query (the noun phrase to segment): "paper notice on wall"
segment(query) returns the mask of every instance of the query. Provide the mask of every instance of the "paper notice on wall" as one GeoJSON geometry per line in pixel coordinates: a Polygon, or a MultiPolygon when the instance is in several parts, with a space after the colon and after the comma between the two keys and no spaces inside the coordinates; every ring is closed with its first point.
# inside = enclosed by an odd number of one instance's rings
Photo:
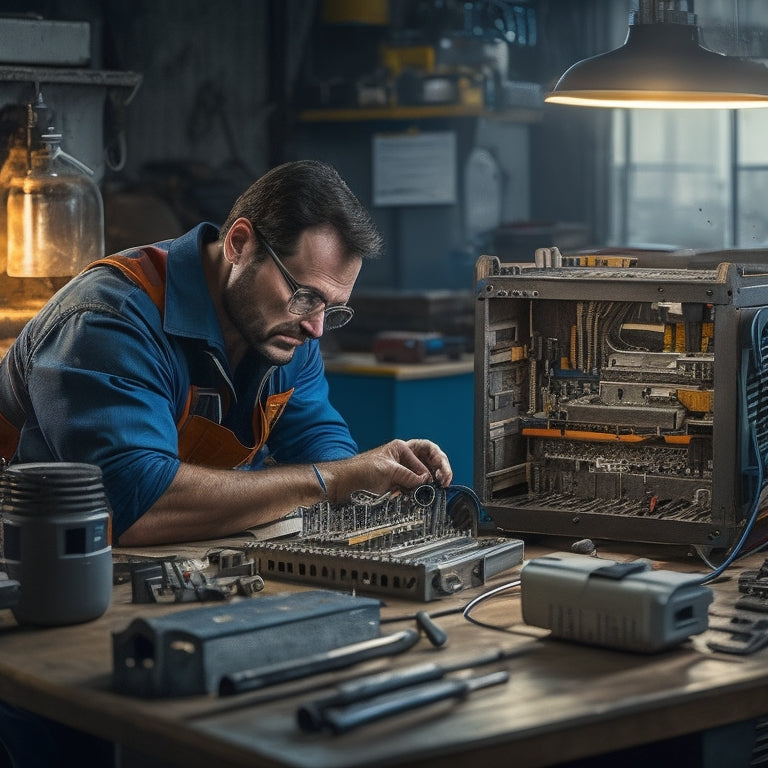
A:
{"type": "Polygon", "coordinates": [[[378,206],[396,206],[454,204],[457,200],[457,181],[456,136],[453,131],[395,135],[374,135],[372,148],[373,170],[373,205],[378,206]]]}

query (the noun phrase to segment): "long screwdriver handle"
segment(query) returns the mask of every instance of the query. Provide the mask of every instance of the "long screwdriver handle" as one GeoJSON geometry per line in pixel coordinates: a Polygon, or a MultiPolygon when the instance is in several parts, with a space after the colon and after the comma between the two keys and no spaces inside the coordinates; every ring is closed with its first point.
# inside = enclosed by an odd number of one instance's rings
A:
{"type": "Polygon", "coordinates": [[[331,707],[323,711],[324,724],[335,734],[341,734],[368,723],[444,700],[465,697],[475,690],[504,683],[509,679],[509,672],[502,670],[478,677],[466,679],[445,679],[406,688],[345,707],[331,707]]]}
{"type": "Polygon", "coordinates": [[[432,619],[426,611],[418,611],[416,614],[416,622],[419,627],[424,630],[425,634],[434,647],[439,647],[445,644],[447,640],[447,633],[438,626],[432,619]]]}
{"type": "Polygon", "coordinates": [[[323,714],[324,710],[331,707],[340,707],[413,685],[441,679],[450,673],[501,661],[517,656],[528,651],[528,646],[518,648],[488,651],[447,664],[438,664],[434,662],[419,664],[404,668],[371,674],[339,685],[333,693],[305,702],[297,711],[297,721],[301,729],[307,732],[322,730],[325,724],[323,714]]]}
{"type": "Polygon", "coordinates": [[[307,732],[323,730],[324,722],[324,710],[333,707],[340,707],[370,698],[402,688],[440,679],[445,673],[443,668],[433,663],[427,663],[400,670],[388,671],[369,675],[340,686],[335,693],[309,701],[299,707],[297,711],[297,721],[301,729],[307,732]]]}
{"type": "Polygon", "coordinates": [[[414,629],[407,629],[393,634],[349,645],[311,656],[233,673],[222,676],[219,687],[219,695],[224,696],[246,692],[296,679],[343,668],[365,661],[402,652],[415,645],[419,638],[419,632],[414,629]]]}

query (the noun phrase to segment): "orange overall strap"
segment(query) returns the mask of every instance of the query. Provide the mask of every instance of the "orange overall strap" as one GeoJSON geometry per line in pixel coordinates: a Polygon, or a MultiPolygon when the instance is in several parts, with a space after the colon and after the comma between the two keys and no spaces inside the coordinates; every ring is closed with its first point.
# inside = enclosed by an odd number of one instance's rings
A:
{"type": "Polygon", "coordinates": [[[148,248],[140,252],[140,256],[134,257],[118,253],[92,262],[86,269],[105,264],[117,267],[131,280],[144,289],[161,313],[164,311],[166,284],[166,252],[153,248],[148,248]]]}
{"type": "Polygon", "coordinates": [[[190,399],[178,428],[179,435],[178,448],[179,457],[183,462],[218,468],[230,468],[249,463],[266,441],[273,426],[283,411],[293,392],[292,389],[285,392],[269,396],[265,406],[258,404],[254,411],[253,424],[255,443],[253,447],[244,446],[231,430],[197,414],[189,415],[190,399]]]}
{"type": "MultiPolygon", "coordinates": [[[[183,462],[219,468],[230,468],[250,462],[266,441],[271,430],[292,394],[293,390],[268,396],[265,406],[258,404],[253,413],[253,428],[256,444],[252,447],[243,446],[231,430],[194,412],[194,408],[197,397],[197,388],[193,385],[190,390],[184,410],[177,423],[179,457],[183,462]]],[[[136,258],[119,253],[92,262],[88,268],[103,264],[117,267],[130,279],[145,290],[160,312],[164,312],[166,281],[166,252],[152,247],[142,250],[136,258]]],[[[0,440],[2,435],[0,424],[0,440]]]]}
{"type": "Polygon", "coordinates": [[[17,448],[20,436],[20,430],[13,425],[4,417],[0,413],[0,457],[9,462],[17,448]]]}
{"type": "Polygon", "coordinates": [[[282,414],[295,388],[291,389],[281,393],[276,393],[268,396],[265,404],[263,408],[260,407],[254,411],[254,423],[253,425],[254,433],[257,437],[257,442],[261,439],[262,445],[266,440],[268,435],[274,425],[282,414]],[[260,410],[263,417],[261,427],[257,429],[256,419],[260,410]]]}
{"type": "Polygon", "coordinates": [[[249,448],[241,444],[233,432],[225,427],[197,414],[191,414],[184,423],[178,433],[178,454],[182,462],[216,468],[230,469],[250,461],[256,453],[257,447],[249,448]]]}
{"type": "MultiPolygon", "coordinates": [[[[165,253],[157,249],[147,249],[138,259],[119,254],[112,255],[95,261],[88,265],[86,269],[102,264],[115,266],[146,291],[161,313],[164,309],[166,264],[165,253]]],[[[20,430],[8,421],[4,416],[0,413],[0,457],[10,460],[16,450],[20,437],[20,430]]]]}

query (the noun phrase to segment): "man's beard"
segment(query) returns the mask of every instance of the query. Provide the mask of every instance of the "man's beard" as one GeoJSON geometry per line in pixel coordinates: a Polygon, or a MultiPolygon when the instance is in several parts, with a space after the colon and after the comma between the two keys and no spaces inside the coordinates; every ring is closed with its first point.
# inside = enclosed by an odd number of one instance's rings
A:
{"type": "Polygon", "coordinates": [[[240,295],[238,290],[224,292],[223,299],[223,307],[230,321],[243,338],[250,350],[255,352],[267,359],[271,363],[277,365],[287,364],[293,357],[296,347],[275,341],[276,336],[286,336],[300,340],[303,344],[307,338],[306,334],[302,332],[298,323],[283,323],[268,330],[261,315],[245,316],[242,309],[251,298],[240,295]]]}

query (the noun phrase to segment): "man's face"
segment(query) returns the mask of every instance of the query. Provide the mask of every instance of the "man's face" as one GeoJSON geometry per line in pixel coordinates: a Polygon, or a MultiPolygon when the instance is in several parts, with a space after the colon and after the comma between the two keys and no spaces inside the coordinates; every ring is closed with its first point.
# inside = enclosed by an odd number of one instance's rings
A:
{"type": "MultiPolygon", "coordinates": [[[[308,315],[296,315],[287,308],[293,291],[275,262],[269,255],[258,262],[259,241],[254,233],[239,262],[233,265],[222,295],[223,306],[228,318],[249,348],[255,350],[274,364],[283,365],[292,359],[295,349],[308,339],[322,336],[324,325],[324,312],[322,307],[308,315]]],[[[326,305],[345,304],[348,300],[361,266],[361,259],[345,257],[342,241],[330,227],[307,229],[300,237],[296,254],[287,258],[277,254],[296,282],[313,289],[326,300],[326,305]]]]}

